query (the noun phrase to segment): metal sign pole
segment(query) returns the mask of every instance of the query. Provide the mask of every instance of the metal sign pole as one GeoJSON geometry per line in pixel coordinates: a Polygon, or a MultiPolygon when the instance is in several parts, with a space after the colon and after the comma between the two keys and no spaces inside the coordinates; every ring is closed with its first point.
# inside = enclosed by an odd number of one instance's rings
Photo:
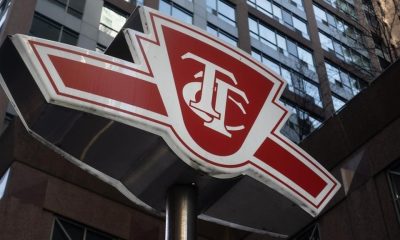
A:
{"type": "Polygon", "coordinates": [[[196,240],[196,227],[197,211],[196,207],[197,191],[196,187],[191,185],[175,185],[169,189],[167,198],[166,207],[166,240],[196,240]]]}

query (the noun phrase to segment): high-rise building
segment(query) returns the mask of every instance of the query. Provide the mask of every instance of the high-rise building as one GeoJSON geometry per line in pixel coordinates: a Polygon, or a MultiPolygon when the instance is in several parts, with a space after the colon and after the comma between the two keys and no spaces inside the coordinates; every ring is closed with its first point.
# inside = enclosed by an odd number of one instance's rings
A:
{"type": "MultiPolygon", "coordinates": [[[[299,143],[327,120],[339,112],[346,103],[370,84],[374,78],[395,61],[399,53],[399,21],[398,2],[394,0],[379,1],[367,0],[145,0],[139,1],[114,0],[0,0],[0,46],[9,34],[22,33],[74,45],[101,52],[105,51],[138,4],[154,8],[183,22],[194,25],[232,45],[240,48],[281,76],[288,84],[280,100],[293,112],[282,132],[295,142],[299,143]]],[[[57,218],[52,234],[73,229],[88,236],[92,234],[97,239],[117,239],[108,234],[102,233],[90,227],[78,224],[68,219],[72,216],[57,218]]],[[[3,131],[15,114],[12,107],[8,105],[4,94],[0,94],[0,118],[4,120],[3,131]]],[[[318,231],[314,225],[305,231],[310,237],[318,231]]],[[[99,206],[106,206],[105,199],[98,202],[99,206]]],[[[119,231],[118,226],[104,228],[119,231]]],[[[123,212],[125,208],[118,206],[118,211],[123,212]]],[[[241,236],[246,234],[236,233],[241,236]]]]}

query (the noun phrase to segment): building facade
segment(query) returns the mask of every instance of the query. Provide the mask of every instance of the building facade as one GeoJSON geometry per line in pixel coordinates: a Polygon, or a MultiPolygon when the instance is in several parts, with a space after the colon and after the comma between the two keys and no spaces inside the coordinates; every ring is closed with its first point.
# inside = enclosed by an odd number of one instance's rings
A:
{"type": "MultiPolygon", "coordinates": [[[[298,144],[319,127],[329,130],[315,132],[301,144],[320,157],[316,159],[331,159],[314,148],[320,138],[326,138],[330,134],[321,132],[332,130],[331,136],[340,142],[341,138],[337,135],[338,121],[342,116],[341,110],[347,102],[371,84],[374,79],[397,58],[395,34],[385,41],[388,31],[378,27],[381,18],[371,1],[351,0],[151,0],[139,1],[107,0],[0,0],[0,45],[9,34],[22,33],[79,46],[88,49],[103,52],[123,26],[127,18],[137,5],[149,6],[187,23],[195,25],[248,53],[277,73],[289,83],[281,99],[293,113],[282,132],[298,144]]],[[[77,234],[77,239],[163,239],[163,218],[147,215],[137,210],[126,200],[100,182],[70,166],[52,163],[49,159],[59,159],[51,151],[43,149],[39,144],[33,144],[34,149],[40,149],[48,166],[36,170],[29,162],[31,151],[24,149],[32,147],[28,136],[22,133],[23,127],[18,122],[13,124],[3,136],[3,142],[12,141],[12,153],[3,144],[4,154],[20,154],[19,162],[13,163],[11,178],[7,181],[8,171],[2,180],[3,184],[9,182],[5,197],[1,207],[5,212],[10,211],[2,220],[5,225],[9,221],[17,227],[6,228],[10,235],[4,235],[5,239],[64,239],[66,235],[77,234]],[[76,187],[76,180],[62,174],[63,167],[76,174],[77,178],[85,182],[84,187],[76,187]],[[23,217],[15,218],[20,212],[16,208],[26,209],[28,213],[23,217]],[[28,175],[32,180],[30,184],[21,184],[28,175]],[[32,238],[25,238],[15,232],[31,234],[32,238]],[[55,171],[57,178],[43,172],[55,171]],[[111,192],[112,198],[100,197],[111,192]],[[78,196],[85,201],[79,201],[71,196],[78,196]],[[97,209],[105,209],[104,213],[96,213],[97,209]],[[94,204],[84,207],[81,202],[94,204]]],[[[297,239],[397,239],[399,226],[391,213],[398,211],[398,205],[383,205],[391,200],[391,190],[397,192],[396,184],[387,184],[396,181],[399,170],[394,164],[396,157],[390,158],[380,168],[372,169],[355,188],[352,180],[365,175],[359,170],[360,162],[364,162],[352,155],[368,141],[364,138],[357,142],[352,142],[347,146],[326,147],[336,158],[323,164],[334,171],[344,185],[343,193],[332,205],[327,212],[296,235],[290,237],[297,239]],[[356,225],[357,218],[348,213],[349,204],[356,204],[359,198],[366,196],[380,197],[374,184],[385,186],[384,193],[387,198],[370,200],[384,202],[376,208],[387,207],[379,212],[383,217],[371,217],[371,221],[378,219],[385,222],[379,222],[375,232],[387,234],[382,237],[360,233],[363,228],[356,225]],[[335,213],[348,218],[342,229],[348,229],[341,238],[333,238],[334,230],[327,227],[335,217],[335,213]],[[347,197],[365,187],[365,191],[352,202],[347,197]],[[340,155],[337,151],[347,149],[348,155],[340,155]],[[392,225],[395,230],[384,229],[392,225]]],[[[274,239],[270,237],[254,234],[200,221],[199,226],[199,239],[274,239]]],[[[2,129],[6,129],[15,114],[2,93],[0,100],[0,118],[5,119],[2,129]]],[[[395,117],[389,116],[382,128],[388,127],[395,117]]],[[[5,170],[11,162],[6,162],[2,166],[5,170]]],[[[391,82],[383,84],[390,89],[391,82]]],[[[396,13],[385,13],[391,16],[396,13]]]]}

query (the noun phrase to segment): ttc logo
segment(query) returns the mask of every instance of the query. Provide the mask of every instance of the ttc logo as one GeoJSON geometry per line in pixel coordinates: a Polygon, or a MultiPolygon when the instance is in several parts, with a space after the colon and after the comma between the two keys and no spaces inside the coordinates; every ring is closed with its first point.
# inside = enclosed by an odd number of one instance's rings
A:
{"type": "Polygon", "coordinates": [[[204,125],[228,137],[232,137],[230,131],[236,131],[244,129],[244,125],[230,126],[226,126],[225,122],[226,118],[226,108],[228,100],[232,101],[240,109],[243,114],[247,114],[244,107],[238,100],[229,95],[231,91],[238,96],[247,104],[249,103],[245,93],[233,85],[237,85],[237,81],[232,73],[218,66],[217,65],[191,53],[187,53],[181,57],[184,59],[192,59],[204,64],[204,69],[194,75],[195,79],[199,79],[200,81],[193,82],[186,84],[183,90],[183,96],[187,105],[191,107],[192,111],[204,120],[204,125]],[[231,84],[229,84],[216,77],[217,71],[224,74],[231,80],[231,84]],[[196,102],[195,96],[200,93],[200,99],[196,102]],[[213,98],[216,101],[213,103],[213,98]]]}
{"type": "Polygon", "coordinates": [[[246,54],[192,26],[185,25],[148,8],[139,8],[144,32],[142,33],[127,29],[123,31],[134,62],[128,62],[114,57],[51,41],[20,35],[13,36],[12,41],[24,60],[42,93],[48,102],[99,115],[160,135],[177,155],[189,165],[216,177],[232,177],[241,174],[246,174],[269,186],[295,202],[312,215],[318,214],[339,189],[341,185],[315,159],[279,133],[288,116],[288,112],[278,100],[285,87],[284,81],[246,54]]]}

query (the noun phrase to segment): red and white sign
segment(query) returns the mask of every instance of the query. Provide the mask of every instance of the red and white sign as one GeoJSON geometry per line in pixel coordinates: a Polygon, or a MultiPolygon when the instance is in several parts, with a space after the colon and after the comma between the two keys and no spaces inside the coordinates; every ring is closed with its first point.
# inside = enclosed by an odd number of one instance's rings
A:
{"type": "Polygon", "coordinates": [[[185,25],[148,8],[141,8],[141,18],[143,23],[144,33],[136,32],[130,29],[123,30],[135,63],[129,62],[109,56],[72,46],[22,35],[16,35],[11,38],[30,70],[46,100],[51,103],[92,113],[124,123],[162,136],[174,152],[186,163],[211,175],[223,178],[246,174],[262,182],[278,191],[295,202],[312,215],[317,215],[339,189],[340,185],[333,176],[309,155],[282,135],[279,131],[288,117],[288,112],[278,100],[285,87],[285,82],[265,67],[251,58],[248,54],[225,43],[192,26],[185,25]]]}

